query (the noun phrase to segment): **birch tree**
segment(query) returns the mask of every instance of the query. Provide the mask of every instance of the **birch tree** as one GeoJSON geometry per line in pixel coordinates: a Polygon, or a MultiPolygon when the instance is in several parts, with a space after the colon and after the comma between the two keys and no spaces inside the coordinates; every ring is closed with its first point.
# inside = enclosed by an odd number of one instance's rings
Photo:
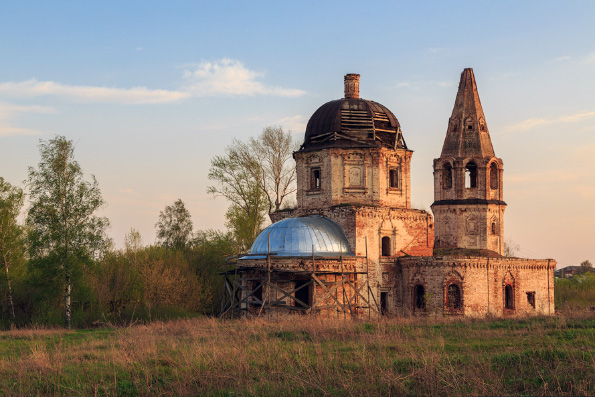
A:
{"type": "Polygon", "coordinates": [[[19,187],[13,186],[0,177],[0,258],[4,266],[7,284],[7,299],[9,304],[10,314],[13,321],[15,320],[15,314],[11,281],[12,276],[10,270],[13,265],[24,260],[24,236],[23,227],[18,224],[17,220],[23,205],[24,196],[23,191],[19,187]]]}
{"type": "Polygon", "coordinates": [[[65,322],[67,327],[71,328],[71,298],[74,276],[80,275],[83,267],[91,263],[108,247],[109,242],[104,231],[109,225],[107,218],[93,215],[104,203],[98,184],[94,176],[88,181],[84,180],[83,173],[79,164],[74,158],[74,147],[71,141],[61,135],[47,141],[40,141],[39,149],[41,158],[37,168],[29,167],[27,183],[30,191],[30,206],[27,216],[28,235],[30,255],[33,264],[47,273],[48,277],[60,277],[63,281],[64,295],[65,322]]]}

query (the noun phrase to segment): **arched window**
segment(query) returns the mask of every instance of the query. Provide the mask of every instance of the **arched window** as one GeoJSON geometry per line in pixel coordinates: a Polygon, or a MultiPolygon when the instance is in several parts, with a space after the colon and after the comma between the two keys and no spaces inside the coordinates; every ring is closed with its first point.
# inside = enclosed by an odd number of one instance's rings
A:
{"type": "Polygon", "coordinates": [[[514,291],[512,285],[508,284],[506,284],[504,289],[505,301],[505,309],[512,310],[514,310],[514,291]]]}
{"type": "Polygon", "coordinates": [[[419,310],[424,310],[426,306],[425,288],[421,285],[418,284],[415,288],[415,308],[419,310]]]}
{"type": "Polygon", "coordinates": [[[490,188],[494,190],[495,190],[499,188],[498,174],[499,173],[497,163],[493,162],[490,167],[490,188]]]}
{"type": "Polygon", "coordinates": [[[451,309],[456,310],[460,309],[461,305],[461,295],[459,287],[457,284],[450,284],[447,289],[447,308],[451,309]]]}
{"type": "Polygon", "coordinates": [[[442,181],[443,187],[444,189],[448,189],[452,188],[452,167],[449,163],[445,163],[442,175],[443,179],[442,181]]]}
{"type": "Polygon", "coordinates": [[[496,223],[494,222],[492,222],[491,227],[491,233],[494,235],[498,234],[497,231],[496,223]]]}
{"type": "Polygon", "coordinates": [[[477,165],[473,162],[468,162],[465,168],[465,187],[468,188],[476,188],[477,186],[477,165]]]}
{"type": "Polygon", "coordinates": [[[382,237],[382,241],[381,239],[382,245],[382,256],[391,256],[391,241],[390,237],[384,236],[386,237],[382,237]]]}

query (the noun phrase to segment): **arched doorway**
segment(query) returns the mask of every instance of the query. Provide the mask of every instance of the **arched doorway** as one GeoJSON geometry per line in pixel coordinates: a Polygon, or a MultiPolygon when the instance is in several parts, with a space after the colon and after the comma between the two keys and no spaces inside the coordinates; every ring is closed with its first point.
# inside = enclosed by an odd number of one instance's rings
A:
{"type": "Polygon", "coordinates": [[[426,307],[426,302],[425,289],[423,285],[419,284],[415,286],[414,293],[414,300],[415,310],[420,311],[424,311],[426,307]]]}

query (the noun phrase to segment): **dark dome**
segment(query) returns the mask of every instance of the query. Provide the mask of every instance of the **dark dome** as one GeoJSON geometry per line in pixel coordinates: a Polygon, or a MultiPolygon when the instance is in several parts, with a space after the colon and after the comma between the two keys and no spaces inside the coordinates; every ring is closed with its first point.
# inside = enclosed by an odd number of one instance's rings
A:
{"type": "Polygon", "coordinates": [[[373,147],[406,148],[401,132],[398,120],[388,108],[376,102],[359,98],[359,75],[349,74],[345,76],[345,98],[328,102],[317,109],[311,117],[307,125],[302,150],[314,150],[327,147],[373,147]]]}

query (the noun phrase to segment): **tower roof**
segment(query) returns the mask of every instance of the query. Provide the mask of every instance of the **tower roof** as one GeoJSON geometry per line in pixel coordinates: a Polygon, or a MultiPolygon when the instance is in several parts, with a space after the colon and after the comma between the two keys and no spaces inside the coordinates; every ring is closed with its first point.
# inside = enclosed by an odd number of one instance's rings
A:
{"type": "Polygon", "coordinates": [[[310,118],[306,128],[304,143],[301,150],[316,150],[329,147],[372,147],[407,148],[401,133],[399,122],[392,112],[384,106],[374,101],[359,98],[359,74],[347,74],[344,79],[345,98],[328,102],[319,107],[310,118]]]}
{"type": "Polygon", "coordinates": [[[443,147],[441,157],[447,156],[460,157],[474,156],[483,157],[493,157],[495,156],[487,125],[481,104],[474,75],[472,68],[465,68],[461,74],[458,91],[443,147]]]}

